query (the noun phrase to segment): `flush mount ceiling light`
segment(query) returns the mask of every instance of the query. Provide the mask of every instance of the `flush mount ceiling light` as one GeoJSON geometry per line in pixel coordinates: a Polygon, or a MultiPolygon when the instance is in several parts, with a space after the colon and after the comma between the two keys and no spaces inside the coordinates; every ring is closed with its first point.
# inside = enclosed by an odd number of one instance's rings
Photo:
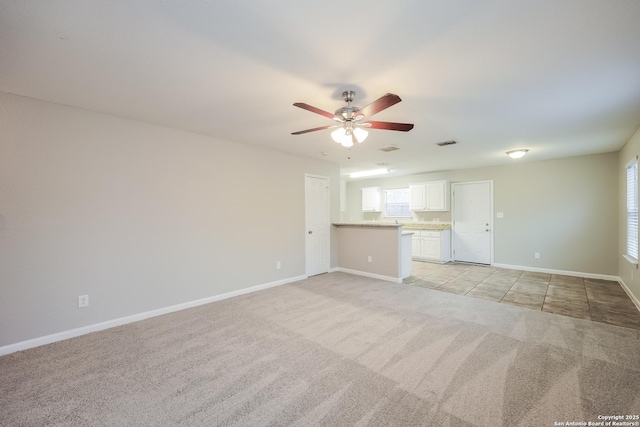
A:
{"type": "Polygon", "coordinates": [[[390,173],[388,168],[381,168],[383,169],[378,169],[372,170],[362,171],[349,174],[350,177],[353,178],[365,177],[378,175],[390,173]]]}
{"type": "Polygon", "coordinates": [[[514,159],[518,159],[524,157],[527,153],[530,150],[526,149],[518,149],[516,150],[512,150],[505,153],[510,157],[514,159]]]}

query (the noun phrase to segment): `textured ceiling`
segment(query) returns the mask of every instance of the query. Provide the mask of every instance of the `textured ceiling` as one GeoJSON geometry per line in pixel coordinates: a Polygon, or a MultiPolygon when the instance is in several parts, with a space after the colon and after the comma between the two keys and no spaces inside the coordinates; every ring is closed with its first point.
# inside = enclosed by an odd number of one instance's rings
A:
{"type": "Polygon", "coordinates": [[[260,1],[110,1],[0,0],[0,87],[2,91],[322,159],[339,163],[344,172],[373,168],[382,161],[400,174],[507,164],[506,150],[523,147],[531,149],[526,161],[614,151],[620,148],[640,125],[640,0],[547,0],[539,1],[446,0],[342,2],[260,1]],[[291,106],[301,101],[331,112],[344,105],[340,93],[348,88],[357,92],[355,104],[362,107],[388,92],[398,94],[404,101],[374,116],[376,120],[415,123],[411,133],[372,130],[367,140],[348,151],[332,141],[328,130],[292,137],[291,132],[333,123],[329,119],[291,106]],[[435,143],[455,139],[458,145],[441,148],[435,143]],[[401,150],[385,153],[378,149],[394,144],[401,150]]]}

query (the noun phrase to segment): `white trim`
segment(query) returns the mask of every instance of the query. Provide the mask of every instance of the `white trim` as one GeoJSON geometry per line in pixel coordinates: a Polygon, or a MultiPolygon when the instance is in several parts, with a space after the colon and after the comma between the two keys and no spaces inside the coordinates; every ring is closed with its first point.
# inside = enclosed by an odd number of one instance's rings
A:
{"type": "Polygon", "coordinates": [[[619,278],[618,281],[621,286],[635,305],[638,310],[640,311],[640,301],[631,291],[622,278],[619,278]]]}
{"type": "Polygon", "coordinates": [[[501,268],[534,272],[538,272],[561,275],[573,276],[577,277],[598,279],[614,281],[619,281],[620,277],[619,276],[591,273],[571,271],[551,269],[534,267],[514,265],[495,263],[492,266],[501,268]]]}
{"type": "Polygon", "coordinates": [[[107,329],[186,309],[234,297],[302,280],[309,278],[305,275],[301,275],[234,291],[201,299],[123,317],[89,325],[20,342],[0,347],[0,356],[56,342],[107,329]]]}
{"type": "Polygon", "coordinates": [[[372,278],[397,283],[402,283],[402,279],[395,277],[382,275],[356,270],[339,267],[334,270],[336,271],[356,275],[363,276],[372,278]]]}
{"type": "Polygon", "coordinates": [[[635,266],[638,267],[638,259],[635,258],[627,254],[624,254],[623,257],[624,258],[630,263],[635,266]]]}

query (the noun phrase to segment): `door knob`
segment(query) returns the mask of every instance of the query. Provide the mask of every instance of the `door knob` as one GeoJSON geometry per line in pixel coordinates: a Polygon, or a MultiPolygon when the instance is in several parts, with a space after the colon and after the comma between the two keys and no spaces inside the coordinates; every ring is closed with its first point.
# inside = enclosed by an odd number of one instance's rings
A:
{"type": "Polygon", "coordinates": [[[312,234],[312,231],[310,230],[309,229],[308,234],[312,234]]]}
{"type": "Polygon", "coordinates": [[[487,228],[485,231],[488,232],[491,230],[487,228]]]}

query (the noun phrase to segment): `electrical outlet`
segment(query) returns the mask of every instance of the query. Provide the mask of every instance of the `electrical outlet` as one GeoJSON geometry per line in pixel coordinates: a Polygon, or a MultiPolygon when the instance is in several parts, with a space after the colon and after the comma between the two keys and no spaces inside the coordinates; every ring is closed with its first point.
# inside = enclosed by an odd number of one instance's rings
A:
{"type": "Polygon", "coordinates": [[[534,258],[536,259],[540,259],[540,254],[541,253],[537,252],[535,253],[534,254],[534,258]]]}
{"type": "Polygon", "coordinates": [[[371,263],[372,263],[372,256],[368,256],[368,262],[371,263]]]}
{"type": "Polygon", "coordinates": [[[88,307],[89,305],[89,296],[87,295],[82,295],[78,297],[78,307],[81,308],[88,307]]]}
{"type": "Polygon", "coordinates": [[[276,269],[281,269],[281,263],[282,262],[278,261],[276,263],[276,269]]]}

